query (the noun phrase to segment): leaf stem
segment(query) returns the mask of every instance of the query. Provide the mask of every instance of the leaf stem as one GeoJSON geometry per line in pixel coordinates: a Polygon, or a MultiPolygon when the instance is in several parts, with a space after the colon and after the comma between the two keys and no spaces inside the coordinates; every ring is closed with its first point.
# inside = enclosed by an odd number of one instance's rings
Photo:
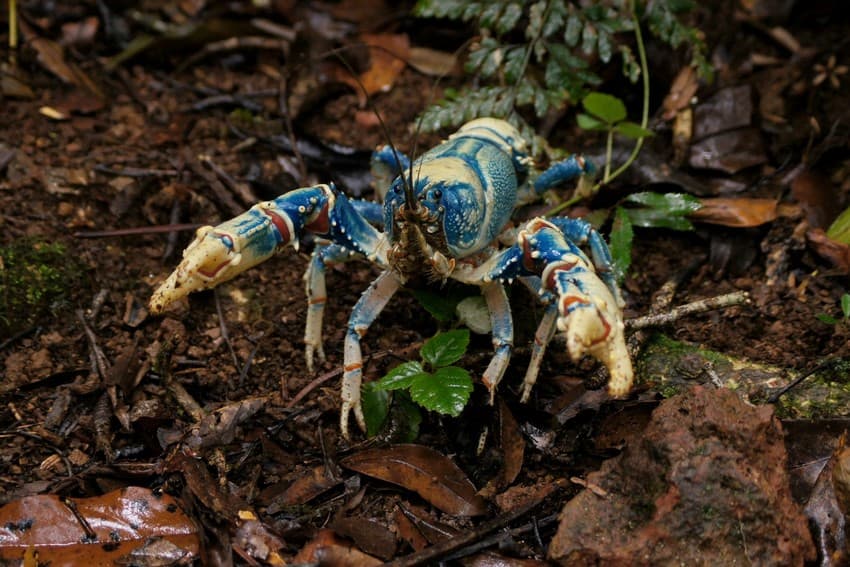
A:
{"type": "MultiPolygon", "coordinates": [[[[648,125],[649,109],[650,88],[648,68],[646,53],[639,21],[636,12],[634,0],[629,1],[630,10],[635,29],[636,44],[638,51],[640,62],[643,87],[643,104],[641,122],[641,127],[645,129],[648,125]]],[[[635,160],[641,149],[644,141],[643,136],[637,140],[632,152],[626,162],[617,169],[609,176],[607,174],[600,184],[606,184],[618,176],[628,168],[635,160]]]]}
{"type": "MultiPolygon", "coordinates": [[[[608,130],[608,137],[606,151],[606,161],[603,179],[595,184],[586,194],[576,195],[552,208],[545,213],[545,217],[551,217],[570,207],[589,195],[594,195],[600,188],[622,174],[635,160],[643,145],[643,137],[638,139],[627,161],[610,174],[610,167],[612,155],[613,128],[608,130]]],[[[640,62],[643,91],[643,100],[641,122],[641,127],[645,129],[648,124],[650,96],[650,88],[647,58],[639,21],[636,12],[634,0],[629,0],[630,12],[634,26],[636,41],[640,62]]]]}

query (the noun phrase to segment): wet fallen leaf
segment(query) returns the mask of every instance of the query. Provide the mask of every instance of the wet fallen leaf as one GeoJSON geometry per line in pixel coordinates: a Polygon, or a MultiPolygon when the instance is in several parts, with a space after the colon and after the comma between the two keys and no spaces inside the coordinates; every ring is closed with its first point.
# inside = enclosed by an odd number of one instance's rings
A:
{"type": "Polygon", "coordinates": [[[330,473],[324,465],[319,465],[297,478],[278,496],[274,497],[268,508],[270,513],[274,514],[287,507],[304,504],[331,488],[341,483],[342,479],[330,473]]]}
{"type": "Polygon", "coordinates": [[[439,509],[449,514],[463,516],[479,515],[487,512],[484,500],[477,494],[474,486],[464,473],[447,457],[428,447],[410,444],[402,444],[386,448],[368,449],[354,454],[342,460],[341,465],[357,472],[395,484],[416,492],[426,500],[439,509]]]}
{"type": "Polygon", "coordinates": [[[389,560],[395,555],[396,547],[396,538],[386,527],[374,521],[358,517],[344,517],[334,520],[331,526],[338,535],[352,539],[358,547],[367,553],[385,560],[389,560]]]}
{"type": "MultiPolygon", "coordinates": [[[[428,512],[421,508],[413,505],[405,504],[399,504],[398,511],[405,519],[409,521],[413,529],[425,540],[424,546],[456,537],[460,532],[458,529],[447,524],[436,520],[428,512]]],[[[417,548],[413,544],[412,547],[417,548]]]]}
{"type": "Polygon", "coordinates": [[[822,229],[812,229],[806,233],[806,237],[809,244],[818,255],[832,263],[835,267],[846,273],[850,273],[850,245],[829,238],[822,229]]]}
{"type": "Polygon", "coordinates": [[[777,216],[777,201],[773,199],[745,198],[705,198],[700,200],[703,207],[687,215],[691,220],[730,227],[745,228],[758,226],[775,220],[777,216]]]}
{"type": "Polygon", "coordinates": [[[714,169],[733,174],[747,168],[767,162],[767,157],[762,139],[758,130],[751,128],[744,128],[715,135],[704,139],[692,145],[690,150],[689,163],[692,167],[702,169],[714,169]]]}
{"type": "Polygon", "coordinates": [[[369,567],[383,564],[380,559],[370,556],[355,548],[349,543],[335,535],[333,531],[328,529],[323,529],[318,532],[315,538],[306,544],[292,560],[292,564],[311,564],[321,567],[369,567]]]}
{"type": "Polygon", "coordinates": [[[152,537],[170,542],[168,554],[186,558],[197,558],[199,550],[199,539],[196,526],[180,509],[175,500],[166,494],[157,495],[145,488],[131,486],[96,497],[71,500],[70,506],[56,495],[41,495],[24,497],[0,508],[0,557],[7,560],[22,559],[29,548],[37,551],[39,564],[64,565],[112,565],[135,549],[142,548],[152,537]]]}
{"type": "Polygon", "coordinates": [[[404,541],[407,542],[414,551],[418,551],[428,546],[429,542],[415,524],[412,518],[408,518],[403,509],[399,507],[395,509],[394,517],[397,535],[404,541]]]}

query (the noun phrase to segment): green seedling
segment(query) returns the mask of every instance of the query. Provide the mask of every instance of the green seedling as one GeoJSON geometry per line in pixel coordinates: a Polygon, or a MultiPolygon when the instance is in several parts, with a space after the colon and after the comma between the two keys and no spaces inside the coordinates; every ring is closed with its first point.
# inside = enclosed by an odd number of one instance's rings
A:
{"type": "Polygon", "coordinates": [[[846,325],[850,324],[850,294],[846,293],[840,297],[840,305],[842,313],[841,319],[838,319],[832,316],[825,314],[817,314],[816,318],[822,322],[829,325],[835,325],[839,324],[846,325]]]}
{"type": "MultiPolygon", "coordinates": [[[[363,406],[367,424],[367,434],[373,436],[381,429],[389,413],[389,391],[403,394],[400,398],[404,404],[407,399],[427,410],[456,417],[460,414],[468,402],[473,386],[472,379],[467,370],[453,365],[465,355],[470,339],[469,329],[458,329],[439,333],[424,343],[420,351],[420,360],[405,362],[394,368],[379,380],[366,385],[363,390],[363,406]]],[[[411,415],[411,411],[407,408],[404,414],[411,415]]]]}

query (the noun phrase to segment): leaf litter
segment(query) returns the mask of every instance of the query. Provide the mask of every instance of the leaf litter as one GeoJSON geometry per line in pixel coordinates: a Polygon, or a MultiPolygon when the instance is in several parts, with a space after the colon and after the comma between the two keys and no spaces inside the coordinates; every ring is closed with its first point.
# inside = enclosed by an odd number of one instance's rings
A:
{"type": "MultiPolygon", "coordinates": [[[[90,307],[91,342],[67,309],[3,338],[3,501],[15,503],[26,494],[109,495],[111,487],[164,484],[205,534],[207,557],[240,555],[272,565],[295,557],[363,565],[466,536],[501,547],[503,555],[477,555],[478,565],[543,557],[555,525],[542,523],[580,490],[567,481],[574,477],[610,501],[605,479],[589,476],[609,456],[639,446],[644,430],[612,417],[622,409],[599,392],[575,393],[581,375],[556,348],[548,356],[536,397],[529,406],[515,406],[508,377],[496,417],[424,418],[418,443],[440,456],[398,458],[394,466],[367,459],[365,468],[384,477],[346,471],[336,477],[335,464],[378,449],[340,448],[335,430],[336,388],[322,383],[298,397],[314,379],[303,372],[301,275],[306,256],[296,255],[234,283],[218,303],[207,293],[158,321],[134,312],[164,269],[162,253],[181,249],[185,232],[165,237],[142,235],[85,240],[70,239],[73,230],[139,228],[152,224],[215,222],[244,197],[227,183],[228,176],[256,190],[288,186],[282,146],[267,145],[268,137],[231,137],[232,107],[293,122],[295,137],[342,143],[335,155],[320,147],[312,165],[327,182],[322,160],[339,160],[348,147],[363,154],[362,179],[371,147],[386,141],[375,120],[359,113],[361,87],[322,88],[288,117],[276,93],[290,59],[290,40],[257,27],[275,42],[248,41],[214,45],[212,35],[173,35],[158,48],[129,52],[133,62],[104,75],[101,64],[162,23],[204,29],[210,15],[203,1],[149,12],[144,23],[117,9],[59,5],[40,19],[29,56],[0,71],[5,99],[0,154],[0,229],[4,243],[31,234],[62,241],[88,269],[85,283],[73,285],[74,303],[90,307]],[[529,531],[491,541],[476,529],[544,496],[546,501],[533,511],[543,542],[529,531]],[[160,357],[172,348],[173,379],[183,390],[168,385],[160,357]],[[112,370],[105,376],[90,365],[97,344],[112,370]],[[108,169],[138,180],[124,192],[108,169]],[[458,517],[440,507],[481,510],[482,516],[458,517]],[[604,430],[614,442],[596,445],[591,442],[604,430]],[[331,513],[338,533],[320,530],[331,513]],[[219,96],[226,106],[202,106],[219,96]]],[[[683,298],[707,297],[742,289],[752,292],[753,303],[729,312],[705,314],[663,329],[673,337],[770,366],[737,367],[724,359],[679,355],[658,366],[684,390],[695,382],[731,384],[745,375],[768,394],[824,353],[844,353],[850,334],[840,322],[827,326],[814,316],[837,313],[848,264],[846,242],[828,224],[847,202],[844,108],[832,86],[848,56],[829,21],[805,13],[766,29],[759,19],[770,2],[747,2],[751,19],[743,26],[729,17],[730,37],[715,56],[722,67],[726,50],[753,67],[721,69],[727,90],[700,83],[672,59],[665,76],[679,75],[663,111],[683,117],[692,110],[692,136],[683,136],[684,157],[695,156],[691,166],[677,167],[660,132],[638,160],[624,193],[655,190],[737,198],[704,202],[697,233],[672,233],[637,226],[633,268],[624,285],[631,314],[642,314],[661,285],[714,242],[725,225],[730,257],[741,259],[745,240],[757,253],[736,277],[703,264],[682,287],[683,298]],[[799,165],[818,176],[825,198],[789,187],[803,211],[788,211],[788,171],[799,165]]],[[[314,4],[230,7],[284,26],[306,17],[325,24],[326,35],[301,36],[317,54],[341,38],[353,44],[368,35],[396,50],[407,41],[410,65],[380,59],[378,47],[356,66],[401,149],[412,150],[408,126],[429,97],[434,73],[442,74],[456,60],[445,56],[466,38],[429,42],[426,31],[362,16],[353,23],[314,4]]],[[[807,418],[810,428],[826,431],[825,419],[845,416],[841,371],[809,377],[780,397],[779,408],[807,418]]],[[[380,319],[369,335],[379,353],[422,342],[438,329],[418,304],[405,300],[380,319]]],[[[375,274],[353,263],[330,270],[329,345],[339,345],[349,310],[375,274]]],[[[554,143],[595,155],[593,140],[579,139],[566,127],[554,143]]],[[[648,407],[671,383],[649,381],[634,396],[648,407]]],[[[392,357],[372,357],[368,377],[377,379],[393,364],[392,357]]],[[[814,498],[813,481],[796,499],[810,509],[828,509],[814,498]]],[[[169,557],[169,541],[156,538],[142,553],[169,557]]],[[[830,430],[819,438],[829,462],[840,432],[830,430]]],[[[473,338],[469,365],[488,354],[489,343],[473,338]]],[[[340,355],[331,349],[323,374],[337,367],[340,355]]],[[[811,442],[790,432],[789,451],[811,442]]],[[[352,2],[372,16],[380,2],[352,2]]],[[[518,309],[518,336],[532,309],[518,309]]],[[[606,207],[613,194],[603,193],[591,208],[606,207]]],[[[673,497],[657,501],[663,512],[676,504],[673,497]]],[[[842,482],[820,470],[821,484],[842,482]]],[[[842,546],[837,540],[820,548],[827,553],[842,546]]],[[[761,411],[743,406],[740,417],[761,411]]],[[[225,36],[244,33],[224,25],[225,36]]],[[[527,354],[518,348],[516,369],[527,354]]]]}

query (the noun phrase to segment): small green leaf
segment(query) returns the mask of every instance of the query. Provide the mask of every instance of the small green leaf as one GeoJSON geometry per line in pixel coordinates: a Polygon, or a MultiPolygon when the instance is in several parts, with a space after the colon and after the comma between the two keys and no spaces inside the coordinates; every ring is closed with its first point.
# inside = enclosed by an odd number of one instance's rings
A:
{"type": "Polygon", "coordinates": [[[453,366],[439,368],[433,375],[420,375],[410,386],[411,399],[426,409],[456,417],[460,414],[468,401],[473,387],[472,379],[467,371],[461,368],[453,366]]]}
{"type": "Polygon", "coordinates": [[[388,372],[386,376],[375,382],[375,388],[381,390],[395,390],[408,388],[417,376],[425,374],[422,364],[418,361],[408,361],[397,366],[388,372]]]}
{"type": "Polygon", "coordinates": [[[458,360],[465,354],[470,338],[470,334],[468,329],[459,329],[450,331],[438,333],[424,344],[420,352],[423,359],[434,368],[450,365],[458,360]]]}
{"type": "Polygon", "coordinates": [[[815,315],[816,318],[823,323],[829,325],[834,325],[838,323],[838,322],[835,318],[823,313],[820,313],[815,315]]]}
{"type": "Polygon", "coordinates": [[[617,207],[615,213],[613,224],[609,239],[612,258],[614,262],[615,275],[617,282],[622,282],[630,266],[632,259],[631,253],[633,240],[633,228],[629,213],[624,207],[617,207]]]}
{"type": "Polygon", "coordinates": [[[829,227],[826,234],[831,239],[846,244],[850,244],[850,208],[843,211],[829,227]]]}
{"type": "Polygon", "coordinates": [[[615,127],[615,131],[631,139],[639,139],[652,136],[655,134],[651,130],[644,128],[633,122],[626,121],[618,123],[615,127]]]}
{"type": "Polygon", "coordinates": [[[578,113],[576,116],[578,126],[585,130],[608,130],[608,124],[588,114],[582,113],[578,113]]]}
{"type": "Polygon", "coordinates": [[[376,388],[375,381],[364,385],[361,391],[361,402],[367,429],[367,437],[374,437],[381,429],[386,421],[389,411],[389,392],[376,388]]]}
{"type": "Polygon", "coordinates": [[[840,300],[843,315],[845,320],[850,319],[850,294],[843,294],[840,300]]]}
{"type": "Polygon", "coordinates": [[[625,201],[661,210],[669,214],[677,215],[681,215],[690,213],[700,209],[702,205],[699,199],[691,195],[680,193],[668,193],[643,192],[632,194],[626,197],[625,201]]]}
{"type": "Polygon", "coordinates": [[[598,92],[594,92],[589,94],[583,99],[582,103],[586,111],[605,122],[609,124],[614,124],[623,120],[627,117],[627,113],[624,103],[618,98],[614,96],[598,92]]]}

